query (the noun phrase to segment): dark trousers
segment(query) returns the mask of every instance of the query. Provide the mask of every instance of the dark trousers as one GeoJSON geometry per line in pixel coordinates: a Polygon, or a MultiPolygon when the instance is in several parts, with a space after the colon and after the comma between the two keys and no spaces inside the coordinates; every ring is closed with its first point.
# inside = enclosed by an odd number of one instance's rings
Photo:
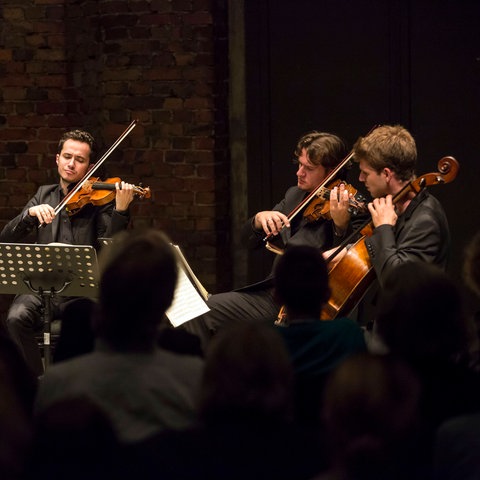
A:
{"type": "Polygon", "coordinates": [[[237,323],[263,323],[273,325],[277,317],[281,307],[275,300],[272,287],[267,289],[248,291],[234,291],[217,294],[210,296],[207,302],[210,311],[196,318],[189,321],[182,325],[185,330],[198,336],[205,351],[209,342],[214,334],[228,326],[237,323]]]}
{"type": "MultiPolygon", "coordinates": [[[[36,336],[43,331],[44,325],[44,320],[42,314],[43,304],[42,297],[38,295],[23,294],[16,296],[11,305],[6,318],[6,326],[10,336],[18,346],[32,372],[38,376],[42,375],[44,371],[41,355],[36,336]]],[[[75,297],[66,297],[54,296],[51,300],[51,319],[61,318],[63,309],[66,304],[75,297]]]]}

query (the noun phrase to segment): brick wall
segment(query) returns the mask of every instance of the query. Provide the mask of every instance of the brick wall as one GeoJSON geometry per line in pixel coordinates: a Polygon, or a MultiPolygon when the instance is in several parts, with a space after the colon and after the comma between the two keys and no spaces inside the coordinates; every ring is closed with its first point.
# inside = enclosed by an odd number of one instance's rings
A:
{"type": "Polygon", "coordinates": [[[227,15],[225,3],[220,0],[6,0],[1,3],[0,51],[0,228],[18,213],[40,184],[57,182],[54,158],[57,141],[64,131],[71,128],[84,128],[95,135],[101,155],[135,118],[139,124],[105,163],[107,176],[118,176],[132,183],[151,187],[151,199],[135,202],[133,227],[150,226],[165,230],[175,243],[181,246],[201,280],[211,292],[226,289],[230,283],[228,200],[229,196],[227,121],[227,15]]]}

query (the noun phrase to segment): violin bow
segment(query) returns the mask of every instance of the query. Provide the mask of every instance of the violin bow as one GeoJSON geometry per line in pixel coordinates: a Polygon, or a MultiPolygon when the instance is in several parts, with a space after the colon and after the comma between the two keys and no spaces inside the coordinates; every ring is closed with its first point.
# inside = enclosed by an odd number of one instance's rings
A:
{"type": "MultiPolygon", "coordinates": [[[[118,146],[130,133],[134,129],[138,123],[138,119],[134,119],[131,123],[125,130],[110,147],[104,154],[92,167],[63,200],[54,210],[56,216],[65,206],[66,206],[70,199],[74,195],[83,187],[86,182],[100,167],[104,162],[110,155],[118,146]]],[[[39,227],[43,226],[45,224],[41,224],[39,227]]]]}

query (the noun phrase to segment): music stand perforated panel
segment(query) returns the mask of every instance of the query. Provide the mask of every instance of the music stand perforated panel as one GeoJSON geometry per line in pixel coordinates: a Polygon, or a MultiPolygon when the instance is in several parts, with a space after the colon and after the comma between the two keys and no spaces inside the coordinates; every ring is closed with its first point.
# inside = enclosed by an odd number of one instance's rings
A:
{"type": "Polygon", "coordinates": [[[40,288],[44,291],[51,291],[68,296],[98,297],[98,268],[96,252],[93,246],[53,244],[14,244],[0,243],[0,293],[13,294],[37,292],[40,288]]]}

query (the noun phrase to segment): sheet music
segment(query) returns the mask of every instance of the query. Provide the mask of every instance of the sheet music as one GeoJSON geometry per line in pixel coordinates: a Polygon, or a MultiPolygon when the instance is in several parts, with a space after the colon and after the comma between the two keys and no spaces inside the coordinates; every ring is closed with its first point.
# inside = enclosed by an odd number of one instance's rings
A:
{"type": "Polygon", "coordinates": [[[166,313],[166,315],[173,326],[177,327],[182,324],[210,310],[202,297],[192,283],[181,265],[179,265],[178,273],[179,275],[173,301],[166,313]]]}
{"type": "Polygon", "coordinates": [[[176,251],[176,252],[180,259],[179,268],[181,267],[184,268],[191,281],[193,282],[199,292],[202,296],[205,301],[207,300],[209,295],[207,291],[196,276],[187,261],[182,251],[178,245],[172,244],[176,251]]]}

